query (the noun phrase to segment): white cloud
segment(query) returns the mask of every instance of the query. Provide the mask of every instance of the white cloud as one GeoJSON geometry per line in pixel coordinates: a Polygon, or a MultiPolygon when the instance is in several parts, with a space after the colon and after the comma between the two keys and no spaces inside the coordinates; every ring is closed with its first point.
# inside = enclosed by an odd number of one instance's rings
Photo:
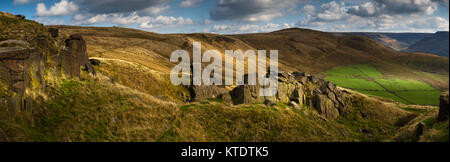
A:
{"type": "Polygon", "coordinates": [[[55,3],[53,6],[48,9],[44,3],[40,3],[37,5],[36,12],[36,16],[66,16],[72,14],[78,10],[79,8],[76,4],[67,0],[62,0],[58,3],[55,3]]]}
{"type": "Polygon", "coordinates": [[[309,14],[313,14],[315,11],[315,6],[311,5],[305,5],[301,10],[302,13],[309,14]]]}
{"type": "Polygon", "coordinates": [[[370,31],[393,32],[424,32],[449,31],[449,22],[447,19],[437,16],[430,17],[412,16],[405,16],[399,15],[395,16],[385,15],[381,15],[377,17],[368,18],[358,17],[353,17],[347,20],[346,28],[341,28],[341,30],[352,31],[370,31]],[[401,21],[403,23],[397,23],[401,21]]]}
{"type": "Polygon", "coordinates": [[[149,7],[139,11],[137,12],[141,15],[148,16],[153,16],[158,15],[164,12],[169,9],[170,9],[170,6],[169,5],[161,4],[163,5],[153,6],[149,7]]]}
{"type": "Polygon", "coordinates": [[[289,24],[287,23],[280,25],[281,24],[267,23],[262,25],[250,24],[245,24],[237,25],[239,24],[225,25],[214,25],[211,30],[206,30],[215,33],[231,34],[248,33],[249,33],[270,32],[283,29],[285,28],[289,28],[293,27],[293,24],[289,24]]]}
{"type": "Polygon", "coordinates": [[[186,8],[191,7],[197,4],[198,3],[202,2],[204,0],[184,0],[184,1],[180,3],[179,7],[186,8]]]}
{"type": "Polygon", "coordinates": [[[159,16],[155,18],[151,18],[145,22],[141,23],[139,27],[142,28],[147,29],[151,29],[165,27],[171,26],[188,25],[194,24],[194,22],[189,18],[178,17],[178,18],[170,16],[159,16]]]}
{"type": "Polygon", "coordinates": [[[334,1],[330,1],[332,2],[326,3],[321,5],[321,10],[317,15],[317,20],[320,21],[331,21],[342,20],[346,18],[347,18],[348,14],[347,13],[347,7],[346,7],[344,2],[340,3],[339,4],[334,1]]]}
{"type": "Polygon", "coordinates": [[[322,4],[319,9],[315,9],[313,10],[311,6],[307,7],[306,5],[303,9],[303,13],[304,12],[308,11],[306,18],[302,20],[302,21],[297,24],[300,26],[322,26],[326,24],[326,22],[345,20],[349,18],[349,14],[347,12],[348,8],[345,4],[344,2],[340,3],[336,3],[335,1],[330,1],[332,2],[322,4]],[[305,7],[309,8],[310,9],[305,9],[305,7]]]}
{"type": "Polygon", "coordinates": [[[347,6],[343,3],[337,3],[333,1],[323,4],[312,12],[312,7],[307,7],[310,9],[305,9],[306,5],[301,11],[307,13],[305,18],[297,24],[297,26],[310,27],[333,31],[374,31],[397,32],[433,32],[441,30],[448,30],[448,20],[445,18],[429,15],[436,12],[436,5],[446,3],[439,0],[373,0],[373,1],[363,3],[357,6],[347,6]]]}
{"type": "Polygon", "coordinates": [[[351,7],[348,12],[351,14],[364,17],[369,17],[381,15],[386,14],[394,15],[401,14],[421,14],[423,13],[428,15],[432,14],[438,10],[438,4],[446,3],[442,1],[447,1],[447,5],[449,0],[391,0],[373,0],[373,1],[365,3],[361,5],[351,7]]]}
{"type": "Polygon", "coordinates": [[[189,18],[168,16],[159,16],[155,17],[147,16],[140,16],[136,13],[138,12],[134,12],[130,14],[114,13],[116,14],[100,14],[91,16],[87,15],[78,14],[73,17],[73,21],[78,25],[91,25],[96,24],[107,23],[114,24],[122,26],[131,26],[136,25],[140,28],[147,29],[152,29],[168,27],[184,25],[188,25],[195,24],[195,22],[189,18]]]}

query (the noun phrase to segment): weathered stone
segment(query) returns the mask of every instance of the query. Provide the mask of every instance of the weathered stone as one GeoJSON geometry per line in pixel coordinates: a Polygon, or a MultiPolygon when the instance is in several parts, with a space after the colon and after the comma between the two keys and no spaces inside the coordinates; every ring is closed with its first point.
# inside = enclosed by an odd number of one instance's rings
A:
{"type": "Polygon", "coordinates": [[[0,47],[20,47],[29,48],[30,44],[28,42],[21,40],[4,40],[6,41],[1,41],[0,43],[0,47]]]}
{"type": "Polygon", "coordinates": [[[23,15],[15,15],[17,18],[24,19],[27,17],[23,15]]]}
{"type": "Polygon", "coordinates": [[[293,84],[279,83],[278,88],[277,96],[277,100],[279,100],[279,102],[288,103],[290,101],[290,97],[291,95],[295,90],[295,85],[293,84]]]}
{"type": "Polygon", "coordinates": [[[96,73],[95,69],[91,63],[86,63],[84,69],[84,71],[86,71],[94,75],[96,75],[96,73]]]}
{"type": "Polygon", "coordinates": [[[93,66],[97,66],[100,65],[101,61],[97,59],[89,59],[89,61],[93,66]]]}
{"type": "Polygon", "coordinates": [[[421,136],[425,133],[426,127],[426,125],[422,122],[421,122],[417,124],[416,131],[416,135],[415,133],[417,140],[419,140],[421,136]]]}
{"type": "Polygon", "coordinates": [[[194,102],[207,100],[213,98],[218,98],[219,96],[220,95],[228,93],[225,87],[213,86],[209,86],[203,85],[201,86],[190,86],[189,89],[191,96],[191,101],[194,102]]]}
{"type": "Polygon", "coordinates": [[[222,99],[223,102],[227,104],[232,104],[233,102],[232,103],[232,98],[230,94],[228,92],[226,93],[221,94],[217,97],[221,99],[222,99]]]}
{"type": "Polygon", "coordinates": [[[0,60],[9,60],[7,59],[16,60],[20,60],[27,59],[29,56],[32,50],[21,47],[1,47],[0,50],[0,60]]]}
{"type": "Polygon", "coordinates": [[[308,77],[308,81],[314,84],[317,84],[320,80],[320,79],[312,75],[308,77]]]}
{"type": "Polygon", "coordinates": [[[234,105],[244,104],[259,103],[263,103],[265,100],[265,98],[259,94],[260,90],[261,87],[257,85],[240,85],[232,90],[231,95],[233,102],[234,105]]]}
{"type": "Polygon", "coordinates": [[[299,104],[300,105],[304,105],[304,94],[303,87],[299,86],[298,87],[297,86],[293,92],[292,92],[290,96],[290,100],[295,102],[299,104]]]}
{"type": "Polygon", "coordinates": [[[63,49],[61,53],[61,65],[63,73],[70,76],[75,77],[79,77],[80,75],[80,67],[84,67],[89,63],[89,59],[86,50],[86,45],[85,41],[82,37],[82,36],[77,34],[75,35],[71,35],[66,41],[66,48],[63,49]]]}
{"type": "Polygon", "coordinates": [[[313,93],[318,94],[323,94],[323,92],[319,89],[315,89],[314,88],[313,93]]]}
{"type": "Polygon", "coordinates": [[[295,109],[300,110],[301,108],[300,107],[296,102],[292,101],[288,104],[295,109]]]}
{"type": "Polygon", "coordinates": [[[444,121],[449,119],[449,91],[445,91],[447,92],[442,92],[440,96],[440,104],[439,113],[437,119],[439,121],[444,121]]]}
{"type": "Polygon", "coordinates": [[[309,75],[307,73],[303,72],[293,72],[293,75],[296,77],[306,77],[309,75]]]}
{"type": "Polygon", "coordinates": [[[338,117],[339,113],[339,112],[335,107],[334,103],[329,99],[325,96],[320,94],[316,94],[313,99],[313,106],[318,112],[318,113],[323,115],[328,118],[332,119],[336,119],[338,117]]]}
{"type": "Polygon", "coordinates": [[[336,85],[330,82],[327,82],[326,84],[330,91],[335,92],[336,90],[336,85]]]}

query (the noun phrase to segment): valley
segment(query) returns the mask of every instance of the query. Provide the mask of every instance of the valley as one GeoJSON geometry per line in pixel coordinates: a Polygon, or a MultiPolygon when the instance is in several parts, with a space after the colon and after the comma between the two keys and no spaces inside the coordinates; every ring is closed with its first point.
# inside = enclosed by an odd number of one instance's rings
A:
{"type": "Polygon", "coordinates": [[[0,21],[1,35],[0,66],[0,137],[4,136],[7,141],[90,142],[94,141],[107,142],[113,141],[128,142],[346,142],[421,142],[448,141],[448,117],[445,113],[445,102],[448,110],[448,95],[440,92],[448,90],[449,58],[423,53],[411,53],[394,51],[371,39],[360,36],[337,36],[333,34],[306,29],[294,28],[267,33],[225,35],[202,33],[180,34],[161,34],[126,28],[108,27],[47,26],[2,12],[0,21]],[[176,86],[170,83],[170,71],[176,65],[170,61],[171,52],[181,49],[193,52],[191,42],[202,42],[202,52],[213,49],[221,52],[229,49],[254,50],[279,50],[279,60],[280,70],[277,95],[271,98],[260,97],[256,90],[259,85],[211,86],[176,86]],[[418,131],[418,125],[425,125],[426,129],[418,131]]]}

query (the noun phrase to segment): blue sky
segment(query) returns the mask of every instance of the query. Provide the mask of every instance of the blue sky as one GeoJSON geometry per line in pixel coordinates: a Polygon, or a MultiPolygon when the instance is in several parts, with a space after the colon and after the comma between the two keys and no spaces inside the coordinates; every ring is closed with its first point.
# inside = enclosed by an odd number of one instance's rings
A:
{"type": "Polygon", "coordinates": [[[305,0],[1,0],[0,5],[0,11],[24,15],[28,18],[49,25],[60,25],[105,26],[117,26],[134,28],[161,33],[185,33],[202,32],[227,34],[242,33],[267,32],[294,27],[306,28],[324,31],[341,32],[432,32],[449,30],[449,0],[443,0],[305,0]]]}

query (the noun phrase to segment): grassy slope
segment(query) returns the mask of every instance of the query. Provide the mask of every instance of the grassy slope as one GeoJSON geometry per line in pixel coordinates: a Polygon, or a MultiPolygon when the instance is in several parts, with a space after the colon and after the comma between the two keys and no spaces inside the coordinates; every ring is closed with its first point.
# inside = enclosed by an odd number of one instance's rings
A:
{"type": "MultiPolygon", "coordinates": [[[[356,90],[369,95],[378,96],[392,99],[404,103],[409,104],[416,103],[414,104],[433,105],[438,105],[439,103],[438,99],[440,95],[440,91],[434,88],[422,81],[411,79],[400,79],[393,76],[386,77],[371,65],[352,65],[350,66],[344,66],[335,68],[326,72],[326,80],[330,81],[340,86],[356,90]]],[[[431,79],[435,79],[437,74],[430,75],[424,75],[423,78],[431,79]]]]}
{"type": "MultiPolygon", "coordinates": [[[[267,107],[261,104],[234,106],[229,106],[218,100],[187,105],[178,104],[162,100],[111,81],[108,77],[102,75],[95,77],[83,73],[82,79],[60,79],[50,80],[47,89],[48,96],[44,99],[38,100],[39,108],[31,110],[24,110],[13,120],[6,120],[9,118],[0,118],[0,125],[11,141],[382,141],[392,139],[399,127],[398,123],[410,117],[412,114],[384,104],[376,100],[356,96],[354,100],[356,107],[348,111],[335,121],[327,120],[311,109],[305,108],[299,111],[291,109],[287,105],[280,103],[273,107],[267,107]],[[369,130],[373,133],[363,133],[362,129],[369,130]],[[368,115],[364,118],[361,114],[361,111],[368,115]]],[[[0,110],[0,116],[6,113],[0,110]]]]}

